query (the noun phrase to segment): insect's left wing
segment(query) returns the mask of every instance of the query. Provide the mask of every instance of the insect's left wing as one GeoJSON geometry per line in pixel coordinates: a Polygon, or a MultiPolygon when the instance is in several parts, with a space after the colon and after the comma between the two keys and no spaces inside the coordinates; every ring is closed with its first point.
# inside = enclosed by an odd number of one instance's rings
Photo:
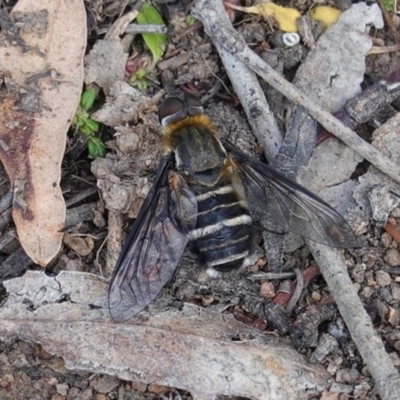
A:
{"type": "Polygon", "coordinates": [[[236,166],[236,188],[246,200],[251,214],[257,219],[262,217],[265,213],[277,222],[280,227],[316,242],[333,247],[345,248],[361,246],[359,241],[351,228],[344,218],[326,202],[294,181],[284,176],[266,164],[252,158],[243,153],[227,140],[220,140],[231,156],[236,166]]]}
{"type": "Polygon", "coordinates": [[[159,293],[163,287],[171,278],[180,260],[188,241],[189,232],[194,228],[196,222],[197,208],[197,202],[194,194],[188,187],[186,183],[178,173],[171,171],[173,160],[173,154],[162,157],[154,183],[131,229],[120,255],[110,283],[109,292],[109,307],[112,318],[116,322],[122,322],[134,316],[149,304],[159,293]]]}

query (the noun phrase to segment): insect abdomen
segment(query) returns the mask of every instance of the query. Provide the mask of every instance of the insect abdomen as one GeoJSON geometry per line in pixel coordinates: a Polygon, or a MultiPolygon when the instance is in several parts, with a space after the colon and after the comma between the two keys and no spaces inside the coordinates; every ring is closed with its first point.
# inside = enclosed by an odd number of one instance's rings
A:
{"type": "Polygon", "coordinates": [[[231,183],[228,179],[221,179],[216,186],[212,187],[197,186],[193,187],[197,195],[198,209],[197,221],[195,229],[191,233],[190,238],[192,241],[192,250],[198,255],[200,263],[208,268],[221,272],[226,272],[241,267],[245,259],[249,254],[251,249],[253,229],[252,226],[252,219],[244,203],[235,192],[231,183]]]}

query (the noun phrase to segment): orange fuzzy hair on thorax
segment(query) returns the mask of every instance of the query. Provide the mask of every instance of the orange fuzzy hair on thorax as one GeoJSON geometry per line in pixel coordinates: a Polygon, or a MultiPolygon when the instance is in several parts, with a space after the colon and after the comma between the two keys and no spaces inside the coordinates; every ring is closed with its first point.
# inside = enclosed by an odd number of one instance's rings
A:
{"type": "Polygon", "coordinates": [[[217,130],[207,115],[203,114],[199,114],[201,115],[190,116],[178,121],[172,123],[164,127],[164,136],[169,136],[174,132],[181,129],[186,127],[195,125],[200,126],[206,129],[215,134],[217,130]]]}

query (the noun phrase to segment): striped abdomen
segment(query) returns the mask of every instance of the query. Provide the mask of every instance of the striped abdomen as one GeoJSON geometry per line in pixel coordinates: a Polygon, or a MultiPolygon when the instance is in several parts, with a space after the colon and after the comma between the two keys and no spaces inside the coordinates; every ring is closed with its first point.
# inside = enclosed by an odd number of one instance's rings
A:
{"type": "Polygon", "coordinates": [[[233,269],[240,268],[244,261],[251,251],[253,230],[252,225],[252,219],[244,203],[234,190],[231,182],[227,179],[223,178],[212,188],[199,185],[192,187],[197,195],[198,207],[197,223],[195,228],[190,235],[192,242],[192,249],[199,257],[200,263],[208,268],[221,272],[227,272],[233,269]]]}

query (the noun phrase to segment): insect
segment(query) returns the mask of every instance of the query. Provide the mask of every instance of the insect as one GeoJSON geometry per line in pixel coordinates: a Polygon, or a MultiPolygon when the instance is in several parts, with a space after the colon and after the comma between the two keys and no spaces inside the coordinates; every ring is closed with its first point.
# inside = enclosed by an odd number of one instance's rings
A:
{"type": "Polygon", "coordinates": [[[164,154],[160,162],[153,185],[131,229],[121,253],[112,277],[109,290],[109,307],[113,321],[122,322],[136,315],[152,301],[171,278],[188,243],[202,265],[213,275],[239,268],[246,264],[251,251],[254,234],[254,224],[267,213],[284,229],[298,234],[313,241],[335,247],[357,247],[358,240],[344,218],[328,204],[309,191],[265,164],[246,155],[225,139],[218,139],[215,128],[204,113],[201,102],[193,95],[185,94],[184,100],[174,97],[167,98],[159,109],[159,118],[164,130],[162,145],[164,154]]]}

